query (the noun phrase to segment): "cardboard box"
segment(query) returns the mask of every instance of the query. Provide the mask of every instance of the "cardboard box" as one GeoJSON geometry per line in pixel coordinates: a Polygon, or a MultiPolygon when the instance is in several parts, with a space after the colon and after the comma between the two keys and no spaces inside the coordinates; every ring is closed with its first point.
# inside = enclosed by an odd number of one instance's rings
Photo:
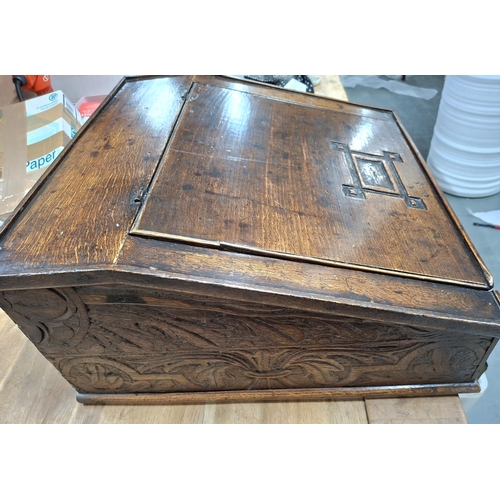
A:
{"type": "Polygon", "coordinates": [[[49,165],[51,165],[63,149],[74,136],[82,124],[81,116],[75,107],[60,90],[52,93],[22,102],[10,105],[0,109],[0,222],[4,221],[11,212],[33,186],[49,165]]]}

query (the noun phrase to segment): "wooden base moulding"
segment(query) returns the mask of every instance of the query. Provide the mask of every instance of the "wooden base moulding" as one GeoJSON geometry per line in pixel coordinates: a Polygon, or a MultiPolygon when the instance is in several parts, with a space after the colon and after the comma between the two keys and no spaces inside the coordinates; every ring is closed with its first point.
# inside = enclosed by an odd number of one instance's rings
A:
{"type": "Polygon", "coordinates": [[[435,385],[352,388],[292,390],[234,391],[225,391],[198,393],[172,393],[154,394],[150,393],[122,394],[77,394],[77,401],[83,404],[94,405],[145,405],[222,403],[270,401],[298,401],[351,400],[378,398],[386,398],[389,394],[393,397],[412,397],[439,396],[457,394],[476,393],[480,391],[479,383],[466,383],[464,384],[449,384],[435,385]]]}

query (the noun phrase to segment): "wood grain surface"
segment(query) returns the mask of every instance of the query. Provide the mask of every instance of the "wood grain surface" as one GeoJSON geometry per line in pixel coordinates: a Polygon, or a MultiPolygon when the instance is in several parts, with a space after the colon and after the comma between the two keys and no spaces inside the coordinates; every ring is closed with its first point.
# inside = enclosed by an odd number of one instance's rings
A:
{"type": "Polygon", "coordinates": [[[366,399],[365,403],[369,422],[373,424],[464,424],[468,423],[459,399],[451,396],[452,397],[430,398],[421,398],[419,399],[411,398],[366,399]]]}
{"type": "Polygon", "coordinates": [[[421,326],[433,325],[438,328],[450,328],[456,331],[466,331],[471,334],[500,336],[500,305],[493,293],[445,284],[439,284],[347,269],[313,265],[305,262],[297,262],[261,256],[219,251],[214,249],[143,238],[128,238],[124,245],[115,269],[121,271],[115,275],[114,283],[120,283],[127,286],[156,287],[223,298],[246,300],[277,305],[286,305],[321,312],[335,311],[340,314],[421,326]],[[262,290],[266,291],[265,300],[262,294],[262,290]]]}
{"type": "Polygon", "coordinates": [[[195,84],[184,111],[133,234],[197,243],[232,251],[243,251],[359,268],[366,266],[379,271],[423,276],[427,278],[486,285],[484,277],[465,241],[455,227],[408,144],[401,137],[399,127],[389,112],[379,111],[375,119],[359,113],[319,109],[226,88],[220,83],[209,85],[195,84]]]}
{"type": "MultiPolygon", "coordinates": [[[[265,251],[325,260],[338,264],[370,267],[486,289],[490,281],[459,228],[450,223],[448,209],[413,165],[419,164],[409,142],[385,152],[373,147],[377,134],[363,136],[363,122],[389,136],[393,121],[391,113],[230,79],[197,76],[194,87],[190,77],[160,79],[127,80],[75,139],[3,230],[0,269],[4,308],[21,325],[30,343],[2,312],[0,326],[0,408],[0,423],[366,423],[370,421],[366,401],[278,402],[170,405],[150,407],[86,406],[75,403],[75,391],[42,354],[67,375],[78,372],[77,380],[119,385],[128,375],[116,376],[117,364],[109,374],[101,360],[82,369],[77,362],[101,346],[125,348],[129,369],[134,355],[125,327],[114,328],[122,314],[141,314],[133,300],[145,301],[150,314],[156,308],[148,302],[166,298],[132,291],[134,281],[144,290],[167,278],[167,294],[179,289],[195,297],[208,291],[204,304],[215,294],[221,297],[235,289],[235,301],[253,300],[267,286],[270,307],[304,307],[308,326],[334,305],[336,314],[346,312],[373,319],[392,314],[403,326],[407,317],[421,322],[422,307],[404,308],[395,276],[378,275],[387,281],[388,288],[380,286],[376,301],[362,293],[364,277],[370,272],[360,272],[361,281],[352,289],[349,283],[356,271],[324,267],[337,284],[319,276],[317,290],[294,292],[314,281],[311,272],[320,265],[269,258],[265,251]],[[273,151],[256,130],[255,141],[241,149],[245,104],[251,101],[261,128],[287,153],[284,128],[274,118],[279,108],[296,110],[288,116],[297,131],[301,121],[308,135],[307,160],[326,176],[328,160],[320,155],[315,140],[330,140],[327,132],[354,128],[363,144],[344,150],[340,139],[333,143],[331,154],[350,176],[328,178],[345,202],[347,215],[350,202],[361,205],[373,198],[401,220],[413,220],[426,241],[410,260],[408,250],[418,239],[408,231],[401,231],[403,246],[393,253],[348,238],[350,221],[342,216],[322,235],[315,220],[330,215],[331,204],[318,202],[319,182],[314,192],[290,198],[280,186],[299,188],[288,174],[301,149],[291,143],[287,156],[269,164],[262,154],[273,151]],[[203,216],[214,216],[210,234],[199,233],[208,224],[198,224],[188,235],[187,224],[172,228],[172,217],[158,210],[158,201],[171,201],[172,187],[181,195],[196,192],[203,216]],[[230,151],[217,151],[206,168],[213,185],[203,191],[195,178],[203,175],[192,151],[209,159],[217,126],[226,137],[216,143],[230,151]],[[244,226],[245,203],[233,206],[226,199],[230,188],[244,201],[262,208],[256,230],[244,226]],[[168,264],[168,252],[177,244],[161,241],[168,232],[176,233],[194,246],[176,253],[177,265],[168,264]],[[435,267],[440,247],[433,239],[443,238],[456,249],[445,267],[435,267]],[[92,311],[104,304],[118,313],[101,327],[92,311]],[[108,287],[114,283],[125,285],[125,308],[121,311],[108,287]],[[206,241],[225,242],[218,269],[213,249],[195,246],[206,241]],[[238,168],[248,161],[257,191],[244,188],[244,175],[238,168]],[[126,236],[142,203],[145,209],[135,226],[136,235],[126,236]],[[284,215],[291,208],[298,215],[289,228],[284,215]],[[204,133],[193,138],[184,122],[204,133]],[[77,350],[93,338],[98,342],[81,353],[77,350]],[[205,112],[205,119],[192,121],[200,106],[205,112]],[[224,112],[208,116],[215,101],[224,112]],[[145,204],[145,194],[156,170],[153,187],[145,204]],[[439,238],[429,232],[430,220],[438,229],[439,238]],[[262,192],[273,202],[267,207],[262,206],[262,192]],[[298,236],[302,231],[308,238],[307,249],[298,236]],[[55,301],[48,283],[58,285],[55,301]],[[76,192],[86,191],[85,202],[81,203],[76,192]],[[396,163],[411,167],[404,175],[396,163]],[[158,240],[144,238],[140,231],[156,236],[158,240]],[[263,255],[245,255],[249,247],[263,255]],[[225,272],[225,286],[215,286],[225,272]],[[285,236],[272,239],[280,227],[285,236]],[[341,235],[339,246],[334,244],[336,233],[341,235]],[[71,287],[86,285],[84,293],[71,287]],[[316,106],[318,123],[310,111],[316,106]],[[264,161],[264,174],[258,171],[264,161]],[[279,182],[271,182],[277,173],[279,182]]],[[[497,333],[498,305],[490,293],[436,282],[428,288],[445,297],[445,305],[427,297],[424,321],[444,328],[448,320],[470,334],[476,325],[490,338],[475,337],[473,350],[485,341],[468,377],[473,380],[497,333]],[[470,297],[483,305],[478,313],[471,304],[459,320],[453,316],[470,297]],[[494,323],[480,317],[484,309],[494,323]],[[463,298],[454,291],[465,290],[463,298]]],[[[388,218],[379,228],[368,209],[365,213],[367,234],[374,223],[384,236],[386,249],[398,240],[388,218]]],[[[132,337],[136,347],[148,349],[157,324],[132,337]]],[[[283,331],[270,324],[266,327],[279,336],[297,337],[296,325],[287,325],[283,331]]],[[[198,333],[195,320],[193,331],[187,331],[182,321],[174,326],[176,339],[198,333]]],[[[213,304],[198,319],[216,325],[213,304]]],[[[235,342],[235,337],[221,339],[215,328],[214,337],[196,342],[235,342]]],[[[459,401],[456,397],[433,397],[434,404],[459,401]]],[[[273,370],[269,360],[263,359],[269,381],[273,370]]],[[[322,317],[323,327],[310,329],[313,336],[329,325],[322,317]]],[[[166,300],[181,302],[187,297],[171,295],[166,300]]],[[[187,204],[176,209],[189,214],[192,207],[187,204]]],[[[428,358],[442,365],[443,355],[428,358]]],[[[312,180],[307,170],[298,179],[312,180]]],[[[418,421],[419,404],[412,411],[418,421]]],[[[260,358],[267,348],[259,345],[260,358]]],[[[396,410],[394,422],[402,420],[396,410]]],[[[143,374],[159,368],[151,366],[143,374]]]]}
{"type": "Polygon", "coordinates": [[[307,401],[234,403],[218,404],[190,404],[159,406],[87,406],[76,403],[76,392],[2,311],[0,311],[0,424],[49,423],[96,424],[237,424],[241,423],[252,424],[355,424],[378,423],[468,423],[458,396],[436,396],[432,397],[376,399],[348,401],[307,401]]]}
{"type": "Polygon", "coordinates": [[[483,370],[487,354],[495,342],[494,338],[364,320],[333,314],[313,313],[297,309],[230,300],[214,300],[201,296],[165,292],[161,289],[128,288],[116,286],[7,291],[0,295],[0,304],[40,351],[80,393],[87,394],[176,393],[165,400],[204,401],[250,398],[273,398],[350,397],[367,393],[393,392],[398,395],[407,392],[406,386],[413,386],[413,393],[419,394],[419,384],[424,394],[431,385],[438,392],[467,392],[483,370]],[[235,391],[249,391],[235,397],[235,391]],[[323,392],[318,394],[313,391],[322,388],[323,392]],[[262,391],[270,391],[267,397],[262,391]]]}

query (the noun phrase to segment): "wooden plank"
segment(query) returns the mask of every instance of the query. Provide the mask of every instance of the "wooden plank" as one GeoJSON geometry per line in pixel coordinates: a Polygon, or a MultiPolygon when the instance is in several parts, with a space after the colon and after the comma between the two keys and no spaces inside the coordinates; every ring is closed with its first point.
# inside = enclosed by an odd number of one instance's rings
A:
{"type": "Polygon", "coordinates": [[[0,423],[65,423],[71,420],[76,405],[74,404],[75,391],[59,374],[56,370],[28,340],[17,327],[12,328],[12,322],[2,313],[0,337],[7,346],[2,353],[2,359],[12,357],[15,361],[11,369],[4,377],[0,383],[0,423]]]}
{"type": "Polygon", "coordinates": [[[171,405],[150,407],[146,406],[141,407],[135,406],[84,406],[77,403],[77,407],[71,423],[78,424],[84,424],[88,423],[97,424],[202,424],[204,420],[205,410],[205,405],[171,405]]]}
{"type": "Polygon", "coordinates": [[[124,244],[117,266],[116,282],[129,286],[135,284],[145,287],[170,288],[184,291],[257,302],[264,300],[269,303],[326,312],[331,310],[334,302],[336,313],[416,326],[427,326],[488,336],[497,335],[500,324],[500,306],[491,293],[445,284],[438,285],[418,280],[405,279],[348,269],[318,266],[303,262],[295,262],[254,255],[241,254],[130,236],[124,244]],[[429,313],[422,316],[422,310],[429,313]],[[259,293],[265,288],[266,294],[259,293]]]}
{"type": "Polygon", "coordinates": [[[458,396],[445,396],[441,397],[403,398],[369,399],[365,400],[369,424],[468,424],[467,419],[460,400],[458,396]]]}
{"type": "Polygon", "coordinates": [[[2,391],[8,378],[15,367],[21,356],[22,351],[26,343],[28,342],[25,336],[20,332],[18,328],[10,319],[3,310],[0,310],[0,391],[2,391]]]}
{"type": "Polygon", "coordinates": [[[461,234],[451,222],[438,194],[402,135],[395,120],[387,121],[280,101],[274,98],[197,83],[188,102],[137,224],[138,234],[160,238],[218,247],[224,250],[254,253],[330,265],[336,265],[402,275],[418,275],[430,280],[466,283],[481,287],[487,287],[481,270],[461,234]]]}
{"type": "Polygon", "coordinates": [[[345,91],[338,94],[328,94],[329,90],[333,91],[339,89],[340,80],[336,76],[332,77],[335,84],[327,87],[326,91],[318,93],[317,88],[315,90],[315,94],[290,90],[284,93],[282,88],[276,86],[258,82],[229,77],[223,78],[211,76],[202,76],[198,75],[195,80],[201,84],[207,84],[213,86],[222,86],[239,91],[252,93],[257,95],[268,96],[283,102],[288,102],[299,103],[306,106],[313,106],[319,108],[340,111],[358,116],[373,117],[377,117],[382,120],[391,120],[391,112],[387,111],[386,115],[381,115],[379,108],[373,107],[347,102],[345,91]]]}
{"type": "Polygon", "coordinates": [[[229,404],[206,405],[204,424],[364,424],[368,423],[366,414],[365,405],[362,400],[354,401],[306,402],[272,402],[229,404]]]}
{"type": "Polygon", "coordinates": [[[333,96],[337,99],[348,101],[348,98],[339,76],[337,75],[318,75],[321,79],[320,83],[314,90],[316,95],[331,97],[333,96]]]}
{"type": "Polygon", "coordinates": [[[365,405],[361,399],[357,401],[325,402],[281,402],[237,403],[202,405],[132,406],[110,406],[100,407],[82,406],[78,408],[72,423],[131,424],[141,423],[152,424],[352,424],[368,424],[365,405]]]}

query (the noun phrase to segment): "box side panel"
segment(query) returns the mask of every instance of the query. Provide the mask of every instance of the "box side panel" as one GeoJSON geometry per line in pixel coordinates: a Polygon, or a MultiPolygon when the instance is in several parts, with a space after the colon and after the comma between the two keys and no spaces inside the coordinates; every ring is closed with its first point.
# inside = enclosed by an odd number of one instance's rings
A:
{"type": "Polygon", "coordinates": [[[340,268],[317,266],[312,264],[216,250],[148,239],[129,237],[123,248],[118,263],[117,282],[144,287],[170,288],[191,293],[206,294],[215,297],[276,304],[322,312],[332,312],[366,318],[434,328],[452,328],[457,331],[500,337],[500,305],[491,292],[468,289],[464,287],[422,281],[340,268]]]}
{"type": "Polygon", "coordinates": [[[215,301],[207,297],[157,291],[155,295],[143,296],[140,289],[118,289],[101,287],[102,294],[74,288],[2,292],[2,306],[47,359],[51,361],[67,380],[81,392],[110,394],[206,391],[366,387],[470,383],[493,342],[492,338],[402,326],[236,301],[215,301]]]}

